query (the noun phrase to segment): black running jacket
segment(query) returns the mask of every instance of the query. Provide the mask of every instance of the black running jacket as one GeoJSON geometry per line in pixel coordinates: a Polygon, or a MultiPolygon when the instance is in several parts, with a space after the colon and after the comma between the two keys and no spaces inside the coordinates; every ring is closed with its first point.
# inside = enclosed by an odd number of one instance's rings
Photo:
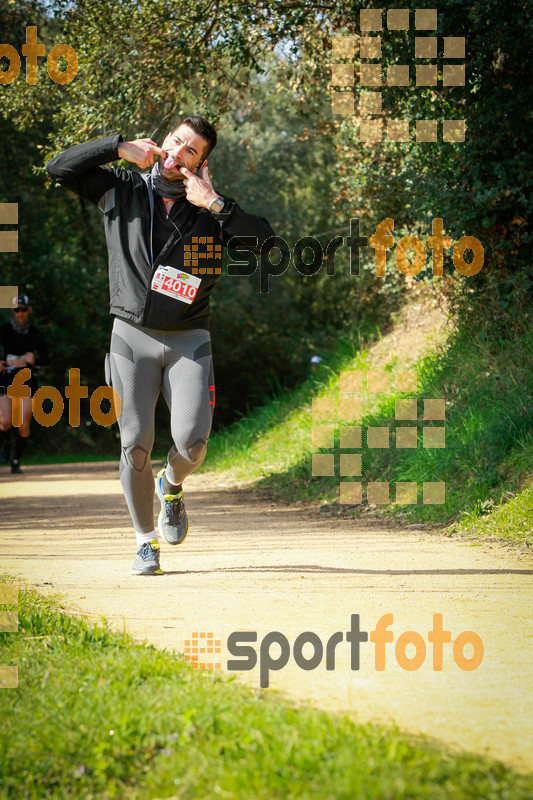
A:
{"type": "Polygon", "coordinates": [[[152,254],[155,195],[151,198],[146,178],[149,174],[103,166],[107,163],[118,159],[118,145],[123,139],[119,134],[70,147],[47,163],[48,174],[54,180],[100,208],[104,215],[109,262],[110,313],[149,328],[172,331],[199,328],[208,329],[210,296],[214,285],[220,275],[214,272],[222,264],[220,259],[204,257],[197,265],[214,274],[194,274],[190,256],[194,251],[190,246],[196,246],[199,252],[207,255],[207,246],[203,238],[210,237],[213,245],[227,246],[233,238],[232,246],[240,244],[239,237],[255,237],[241,243],[248,249],[258,252],[265,241],[274,234],[268,222],[263,218],[244,212],[233,199],[224,196],[225,203],[222,213],[216,214],[182,200],[189,207],[183,236],[161,260],[157,253],[152,254]],[[151,288],[156,271],[165,265],[180,272],[181,289],[185,282],[201,285],[190,289],[189,296],[182,299],[167,296],[151,288]],[[184,267],[184,255],[189,259],[184,267]],[[191,294],[196,295],[189,303],[191,294]]]}

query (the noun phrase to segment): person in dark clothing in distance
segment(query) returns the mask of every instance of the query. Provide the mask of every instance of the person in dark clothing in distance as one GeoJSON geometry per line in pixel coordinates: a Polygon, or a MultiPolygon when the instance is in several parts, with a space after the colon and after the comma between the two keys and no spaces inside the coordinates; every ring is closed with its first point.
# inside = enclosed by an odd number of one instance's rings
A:
{"type": "Polygon", "coordinates": [[[12,311],[12,318],[0,328],[0,460],[6,463],[9,459],[12,438],[13,452],[11,462],[11,474],[21,474],[20,460],[29,439],[33,404],[33,397],[37,389],[36,369],[49,364],[50,360],[44,337],[40,329],[30,323],[29,319],[32,309],[28,295],[22,294],[13,300],[16,304],[12,311]],[[16,427],[12,425],[12,400],[6,393],[19,369],[30,368],[32,377],[25,384],[30,387],[31,395],[27,398],[22,398],[22,425],[16,427]]]}

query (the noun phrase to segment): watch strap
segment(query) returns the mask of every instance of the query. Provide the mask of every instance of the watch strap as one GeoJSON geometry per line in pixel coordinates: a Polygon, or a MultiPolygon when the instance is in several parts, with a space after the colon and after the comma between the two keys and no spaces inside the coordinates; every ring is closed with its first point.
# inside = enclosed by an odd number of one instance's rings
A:
{"type": "Polygon", "coordinates": [[[222,197],[218,196],[211,201],[208,207],[208,210],[213,213],[219,213],[224,207],[224,201],[222,197]]]}

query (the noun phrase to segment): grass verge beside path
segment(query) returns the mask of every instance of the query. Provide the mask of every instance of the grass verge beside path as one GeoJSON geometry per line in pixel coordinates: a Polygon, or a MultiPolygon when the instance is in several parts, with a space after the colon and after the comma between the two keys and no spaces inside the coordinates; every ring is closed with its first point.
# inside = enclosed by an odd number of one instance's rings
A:
{"type": "MultiPolygon", "coordinates": [[[[325,364],[315,378],[294,392],[284,394],[212,438],[205,467],[230,480],[253,482],[253,488],[268,494],[272,499],[314,501],[339,509],[339,481],[363,482],[363,504],[341,507],[357,515],[368,510],[365,487],[369,481],[389,483],[389,503],[372,507],[375,514],[393,514],[400,521],[444,524],[490,511],[527,487],[533,461],[533,330],[524,325],[523,330],[508,332],[490,340],[476,330],[454,330],[448,341],[414,364],[407,351],[402,359],[394,358],[376,368],[370,350],[357,353],[332,370],[325,364]],[[331,420],[335,439],[322,449],[312,443],[313,426],[326,424],[312,420],[312,399],[331,397],[339,409],[341,370],[361,370],[364,376],[377,368],[391,373],[391,391],[370,394],[363,389],[362,448],[341,448],[340,433],[351,425],[361,425],[361,420],[331,420]],[[392,373],[406,368],[418,370],[418,392],[394,392],[392,373]],[[313,476],[313,453],[334,454],[335,475],[313,476]],[[445,503],[423,504],[423,482],[445,483],[445,503]],[[362,475],[340,475],[340,458],[348,454],[362,453],[362,475]],[[425,399],[445,399],[445,421],[424,420],[425,399]],[[370,427],[388,429],[389,447],[367,447],[366,428],[370,427]],[[416,398],[417,418],[396,420],[396,400],[416,398]],[[417,501],[398,502],[397,483],[417,485],[417,501]],[[398,428],[416,428],[416,446],[397,446],[398,428]],[[435,435],[444,433],[441,439],[426,438],[428,428],[442,428],[435,435]]],[[[533,516],[524,522],[517,536],[509,515],[501,513],[490,534],[527,542],[533,540],[533,516]]],[[[516,506],[529,507],[527,497],[517,501],[516,506]]]]}
{"type": "Polygon", "coordinates": [[[308,709],[296,708],[264,692],[256,694],[220,674],[193,670],[178,656],[133,642],[131,637],[62,613],[56,601],[27,589],[19,591],[19,633],[1,633],[2,663],[19,666],[19,688],[0,692],[3,735],[0,739],[0,798],[16,799],[49,797],[81,800],[115,798],[195,798],[222,797],[243,800],[314,798],[377,800],[473,798],[525,800],[533,795],[533,775],[519,775],[502,764],[469,754],[453,753],[397,732],[308,709]]]}
{"type": "Polygon", "coordinates": [[[533,547],[533,488],[528,488],[507,502],[503,505],[494,506],[488,501],[478,504],[473,511],[464,515],[461,521],[452,526],[451,532],[472,537],[493,538],[501,538],[526,543],[533,547]]]}

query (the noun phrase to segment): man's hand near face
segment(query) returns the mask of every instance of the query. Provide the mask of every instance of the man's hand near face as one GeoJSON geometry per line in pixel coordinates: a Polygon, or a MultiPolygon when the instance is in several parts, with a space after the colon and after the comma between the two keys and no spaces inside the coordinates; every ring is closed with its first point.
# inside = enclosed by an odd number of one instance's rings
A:
{"type": "Polygon", "coordinates": [[[186,198],[192,204],[201,207],[208,208],[211,202],[219,196],[214,189],[210,179],[207,165],[203,167],[200,178],[195,175],[183,166],[180,170],[184,177],[184,182],[186,189],[186,198]]]}
{"type": "Polygon", "coordinates": [[[149,167],[154,165],[157,156],[166,157],[166,152],[161,148],[150,138],[142,139],[119,143],[118,150],[119,157],[136,164],[142,169],[149,167]]]}

